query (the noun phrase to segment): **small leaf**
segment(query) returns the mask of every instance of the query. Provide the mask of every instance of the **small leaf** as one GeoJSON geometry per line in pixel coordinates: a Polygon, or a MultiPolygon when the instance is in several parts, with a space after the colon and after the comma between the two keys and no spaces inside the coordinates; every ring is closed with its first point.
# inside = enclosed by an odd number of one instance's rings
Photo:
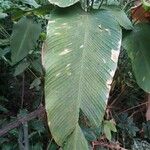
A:
{"type": "Polygon", "coordinates": [[[150,1],[148,0],[142,0],[142,3],[145,10],[148,11],[150,10],[150,1]]]}
{"type": "Polygon", "coordinates": [[[108,124],[104,124],[104,133],[106,137],[109,141],[111,141],[112,135],[111,134],[111,130],[108,124]]]}
{"type": "Polygon", "coordinates": [[[10,52],[10,48],[6,47],[8,48],[2,49],[0,47],[0,58],[4,56],[9,52],[10,52]]]}
{"type": "Polygon", "coordinates": [[[1,101],[5,102],[8,102],[9,100],[3,96],[0,96],[0,101],[3,102],[1,101]]]}
{"type": "Polygon", "coordinates": [[[31,150],[43,150],[43,148],[42,143],[37,143],[34,145],[32,145],[31,150]]]}
{"type": "Polygon", "coordinates": [[[4,106],[0,105],[0,112],[4,112],[5,113],[9,112],[8,109],[7,110],[4,106]]]}
{"type": "Polygon", "coordinates": [[[20,61],[25,57],[27,56],[30,50],[34,48],[36,42],[40,34],[41,30],[41,25],[32,20],[31,18],[24,17],[20,19],[18,23],[14,25],[13,31],[12,33],[10,46],[11,48],[11,57],[12,63],[13,65],[20,61]]]}
{"type": "Polygon", "coordinates": [[[23,0],[21,1],[25,4],[27,4],[36,8],[38,8],[40,5],[39,6],[35,0],[23,0]]]}
{"type": "Polygon", "coordinates": [[[117,0],[107,0],[106,4],[107,2],[107,5],[111,5],[116,6],[114,5],[118,6],[119,5],[119,1],[117,0]]]}
{"type": "Polygon", "coordinates": [[[30,88],[31,89],[35,88],[41,84],[41,82],[40,78],[35,78],[37,79],[33,79],[35,80],[31,83],[30,88]]]}
{"type": "Polygon", "coordinates": [[[143,123],[144,137],[148,139],[150,139],[150,120],[145,123],[143,123]]]}
{"type": "Polygon", "coordinates": [[[10,39],[0,39],[0,46],[5,46],[9,45],[10,41],[10,39]]]}
{"type": "Polygon", "coordinates": [[[2,19],[8,16],[6,13],[4,13],[0,12],[0,19],[2,19]]]}
{"type": "Polygon", "coordinates": [[[116,132],[117,132],[117,130],[115,124],[113,120],[108,120],[110,121],[105,120],[104,123],[104,132],[108,140],[111,140],[111,131],[116,132]]]}
{"type": "Polygon", "coordinates": [[[42,133],[46,130],[45,129],[43,122],[40,120],[35,120],[33,121],[32,121],[31,125],[33,129],[37,131],[38,133],[42,133]]]}
{"type": "Polygon", "coordinates": [[[111,131],[116,132],[117,132],[116,125],[114,121],[115,120],[110,120],[109,123],[109,125],[111,129],[111,131]]]}
{"type": "Polygon", "coordinates": [[[16,76],[22,73],[29,67],[30,63],[27,61],[23,61],[21,62],[17,65],[15,69],[14,76],[16,76]]]}
{"type": "Polygon", "coordinates": [[[92,141],[91,142],[96,140],[97,138],[97,137],[93,131],[93,130],[88,128],[84,128],[83,131],[84,135],[88,141],[92,141]]]}
{"type": "Polygon", "coordinates": [[[117,120],[121,123],[118,124],[118,128],[119,127],[126,132],[129,136],[133,137],[137,135],[135,134],[140,130],[135,126],[137,125],[133,122],[133,118],[132,117],[128,117],[127,113],[122,113],[124,114],[119,115],[119,120],[117,120]]]}
{"type": "Polygon", "coordinates": [[[38,73],[43,74],[43,71],[42,66],[39,59],[35,59],[37,60],[34,60],[31,64],[33,68],[34,69],[36,70],[34,71],[40,72],[38,73]]]}
{"type": "Polygon", "coordinates": [[[0,145],[1,145],[5,142],[9,142],[9,139],[8,138],[0,137],[0,145]]]}
{"type": "Polygon", "coordinates": [[[134,144],[132,146],[132,150],[150,150],[150,143],[149,143],[146,141],[139,139],[134,139],[134,144]]]}

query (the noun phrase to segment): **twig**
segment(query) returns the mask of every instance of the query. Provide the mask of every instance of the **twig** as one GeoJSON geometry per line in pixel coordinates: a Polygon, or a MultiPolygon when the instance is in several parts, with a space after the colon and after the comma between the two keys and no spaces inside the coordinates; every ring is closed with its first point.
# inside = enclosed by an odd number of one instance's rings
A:
{"type": "Polygon", "coordinates": [[[128,150],[122,147],[117,143],[109,143],[98,141],[94,141],[93,143],[92,141],[93,149],[94,150],[96,146],[98,146],[108,148],[112,150],[115,150],[113,149],[118,150],[128,150]]]}
{"type": "MultiPolygon", "coordinates": [[[[131,118],[135,115],[140,112],[142,112],[141,107],[140,110],[137,110],[132,113],[129,117],[130,118],[131,118]]],[[[144,106],[143,109],[145,109],[144,106]]]]}
{"type": "Polygon", "coordinates": [[[23,117],[19,117],[19,118],[15,120],[17,121],[15,121],[11,123],[10,123],[4,127],[5,128],[0,129],[0,137],[4,135],[10,131],[11,130],[15,128],[20,126],[20,125],[24,124],[29,121],[37,117],[44,117],[46,113],[45,108],[42,106],[39,107],[39,108],[23,117]]]}
{"type": "Polygon", "coordinates": [[[107,107],[111,107],[116,101],[122,97],[125,92],[126,92],[127,86],[125,87],[124,88],[118,96],[118,97],[114,99],[110,105],[107,107]]]}
{"type": "Polygon", "coordinates": [[[144,105],[147,105],[148,103],[149,102],[144,102],[144,103],[134,106],[124,110],[123,111],[118,113],[118,114],[125,113],[126,112],[134,109],[140,107],[144,105]]]}
{"type": "Polygon", "coordinates": [[[38,78],[38,76],[36,76],[36,75],[29,67],[27,68],[35,78],[38,78]]]}

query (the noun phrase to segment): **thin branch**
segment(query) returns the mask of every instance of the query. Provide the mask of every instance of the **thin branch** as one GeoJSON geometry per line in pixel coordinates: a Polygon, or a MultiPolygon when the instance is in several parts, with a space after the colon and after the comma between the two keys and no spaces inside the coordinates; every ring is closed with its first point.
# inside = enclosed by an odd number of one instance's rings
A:
{"type": "Polygon", "coordinates": [[[131,107],[120,112],[118,114],[124,113],[134,109],[140,107],[144,105],[147,105],[148,103],[149,102],[145,102],[143,103],[142,103],[138,105],[131,107]]]}
{"type": "Polygon", "coordinates": [[[36,76],[36,75],[28,66],[27,70],[28,69],[32,75],[36,78],[38,78],[38,76],[36,76]]]}
{"type": "Polygon", "coordinates": [[[44,117],[46,113],[45,108],[42,106],[39,107],[39,108],[23,117],[20,117],[15,120],[17,121],[15,121],[11,123],[10,123],[4,127],[0,129],[0,137],[6,134],[11,130],[15,128],[20,126],[20,125],[24,124],[29,121],[37,117],[44,117]]]}
{"type": "Polygon", "coordinates": [[[102,148],[103,147],[108,148],[112,150],[128,150],[126,149],[122,147],[121,147],[119,143],[110,143],[98,141],[94,141],[93,143],[92,141],[93,149],[94,150],[97,146],[102,148]]]}
{"type": "Polygon", "coordinates": [[[115,98],[112,102],[108,107],[108,108],[113,106],[114,103],[116,103],[116,101],[120,99],[124,94],[126,92],[127,86],[124,87],[124,88],[118,96],[119,97],[115,98]]]}

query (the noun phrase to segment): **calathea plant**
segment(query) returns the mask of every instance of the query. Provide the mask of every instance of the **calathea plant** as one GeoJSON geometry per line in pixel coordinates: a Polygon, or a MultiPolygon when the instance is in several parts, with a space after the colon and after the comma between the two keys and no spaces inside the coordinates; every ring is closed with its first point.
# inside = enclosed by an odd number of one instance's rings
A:
{"type": "MultiPolygon", "coordinates": [[[[116,69],[122,40],[122,26],[127,29],[132,29],[132,26],[125,13],[116,6],[112,7],[108,5],[104,5],[99,9],[93,9],[91,8],[94,3],[87,1],[82,1],[80,6],[77,0],[49,0],[49,2],[58,6],[51,14],[47,26],[47,37],[43,47],[42,54],[43,58],[42,59],[43,65],[45,69],[45,101],[49,128],[56,143],[65,150],[88,150],[90,147],[82,131],[80,124],[79,114],[81,113],[85,115],[89,122],[89,127],[100,127],[102,122],[105,111],[113,77],[116,69]]],[[[103,5],[100,1],[99,5],[103,5]]]]}

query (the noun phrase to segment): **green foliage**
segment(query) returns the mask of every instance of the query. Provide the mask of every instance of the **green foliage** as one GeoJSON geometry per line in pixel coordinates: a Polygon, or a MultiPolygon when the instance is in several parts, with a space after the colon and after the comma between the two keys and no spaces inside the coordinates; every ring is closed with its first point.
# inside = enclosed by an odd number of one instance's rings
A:
{"type": "Polygon", "coordinates": [[[31,64],[32,68],[36,71],[40,73],[42,75],[43,74],[43,70],[42,65],[40,62],[41,62],[39,58],[34,60],[31,62],[31,64]]]}
{"type": "Polygon", "coordinates": [[[150,144],[146,141],[138,139],[134,139],[134,143],[132,147],[132,150],[149,150],[150,148],[150,144]]]}
{"type": "Polygon", "coordinates": [[[0,12],[0,19],[2,19],[8,16],[7,15],[6,13],[5,13],[0,12]]]}
{"type": "Polygon", "coordinates": [[[112,139],[111,131],[112,132],[117,132],[116,126],[113,120],[107,121],[108,120],[104,120],[103,124],[104,132],[105,135],[108,140],[111,141],[112,139]]]}
{"type": "MultiPolygon", "coordinates": [[[[21,18],[23,24],[20,24],[20,20],[15,23],[11,15],[15,12],[7,9],[13,9],[16,5],[20,11],[20,9],[24,9],[28,10],[31,6],[25,4],[20,6],[21,3],[17,1],[16,4],[12,2],[10,7],[7,6],[7,8],[2,5],[0,7],[3,6],[3,11],[7,11],[8,17],[1,19],[0,26],[0,86],[0,130],[4,127],[9,123],[17,119],[16,117],[19,111],[23,106],[27,110],[32,111],[38,107],[41,102],[42,98],[42,94],[41,85],[35,83],[31,84],[34,80],[42,76],[43,72],[41,63],[40,58],[41,57],[40,52],[43,39],[41,39],[32,41],[32,32],[36,31],[35,36],[34,38],[38,39],[41,29],[38,32],[35,30],[38,25],[41,28],[41,21],[42,25],[46,23],[39,17],[37,21],[37,17],[30,13],[27,17],[21,18]],[[19,25],[13,29],[18,33],[15,37],[17,42],[20,44],[25,33],[26,27],[28,28],[28,39],[23,42],[25,46],[20,53],[24,53],[24,51],[29,45],[33,45],[29,51],[29,55],[25,56],[22,60],[18,62],[12,67],[10,66],[11,62],[10,61],[12,49],[10,47],[10,34],[14,32],[11,24],[19,25]],[[30,89],[30,84],[32,85],[32,89],[30,89]],[[22,106],[20,105],[22,100],[23,102],[22,106]]],[[[48,137],[45,126],[42,120],[36,119],[28,123],[29,138],[30,144],[30,149],[37,149],[37,147],[41,149],[47,149],[47,144],[43,144],[48,137]]],[[[15,150],[19,149],[19,136],[20,130],[16,129],[12,129],[7,135],[0,137],[0,149],[5,150],[9,149],[11,150],[15,150]]],[[[36,12],[40,17],[40,12],[44,10],[42,6],[38,9],[37,7],[36,12]]],[[[13,55],[16,55],[17,50],[16,48],[13,55]]],[[[11,38],[11,42],[14,40],[12,36],[11,38]]],[[[21,15],[17,16],[19,17],[15,16],[20,19],[21,15]]],[[[50,5],[44,8],[48,9],[50,5]]],[[[36,10],[34,9],[29,9],[31,11],[36,10]]],[[[42,28],[43,32],[46,30],[42,28]]]]}
{"type": "Polygon", "coordinates": [[[35,80],[31,83],[30,88],[31,89],[36,88],[38,91],[39,87],[39,84],[40,86],[41,82],[40,78],[35,78],[37,79],[33,79],[35,80]]]}
{"type": "Polygon", "coordinates": [[[9,51],[10,53],[10,48],[1,49],[0,47],[0,59],[4,57],[9,51]]]}
{"type": "Polygon", "coordinates": [[[11,47],[11,60],[13,65],[17,63],[27,56],[30,50],[31,51],[33,49],[40,34],[41,30],[41,25],[32,20],[31,18],[24,17],[19,20],[17,24],[14,25],[13,32],[11,38],[10,49],[11,47]]]}
{"type": "Polygon", "coordinates": [[[145,10],[148,11],[150,10],[150,1],[148,0],[142,0],[142,3],[145,10]]]}
{"type": "Polygon", "coordinates": [[[113,19],[109,11],[95,11],[88,14],[76,7],[68,9],[55,11],[52,16],[49,22],[47,30],[47,38],[43,52],[43,64],[46,70],[45,85],[45,91],[46,107],[50,129],[55,140],[61,146],[65,140],[70,146],[68,136],[70,135],[70,140],[76,139],[80,140],[82,138],[81,129],[79,132],[79,127],[76,129],[78,122],[80,108],[89,120],[92,125],[98,127],[101,125],[105,110],[111,82],[116,69],[119,52],[121,44],[121,29],[117,21],[113,19]],[[77,137],[74,137],[74,132],[78,132],[77,137]]]}
{"type": "MultiPolygon", "coordinates": [[[[9,38],[7,39],[0,39],[0,46],[7,46],[9,43],[9,38]]],[[[5,53],[5,52],[4,51],[4,53],[5,53]]]]}
{"type": "Polygon", "coordinates": [[[138,128],[133,121],[133,118],[132,117],[128,117],[128,115],[126,113],[121,115],[120,114],[119,119],[120,123],[117,125],[121,128],[122,132],[125,132],[123,133],[127,134],[131,137],[135,137],[138,130],[139,132],[139,129],[138,128]]]}
{"type": "Polygon", "coordinates": [[[128,18],[124,11],[118,7],[110,5],[111,6],[106,6],[108,5],[102,7],[102,8],[110,11],[113,16],[120,25],[120,27],[121,25],[124,29],[129,30],[133,29],[132,23],[131,22],[128,18]]]}
{"type": "Polygon", "coordinates": [[[149,61],[150,55],[149,51],[150,43],[149,45],[150,37],[150,25],[148,24],[137,24],[136,26],[135,24],[133,31],[127,34],[124,38],[123,47],[126,49],[129,56],[131,58],[132,66],[137,82],[140,87],[147,92],[150,93],[150,59],[149,61]]]}
{"type": "Polygon", "coordinates": [[[99,137],[101,133],[100,130],[101,132],[100,128],[82,128],[82,130],[86,139],[87,139],[87,141],[91,142],[97,140],[98,136],[99,137]]]}
{"type": "Polygon", "coordinates": [[[11,8],[12,4],[13,3],[9,0],[0,0],[0,11],[5,10],[11,8]]]}
{"type": "Polygon", "coordinates": [[[20,0],[25,4],[27,4],[36,8],[38,8],[40,5],[39,6],[35,0],[20,0]]]}
{"type": "Polygon", "coordinates": [[[143,123],[143,127],[144,135],[145,138],[150,139],[150,121],[145,122],[147,123],[143,123]]]}
{"type": "Polygon", "coordinates": [[[3,113],[8,113],[9,112],[8,109],[1,105],[0,106],[0,112],[3,113]]]}
{"type": "Polygon", "coordinates": [[[43,122],[40,120],[33,120],[31,123],[31,127],[35,130],[33,131],[37,131],[38,134],[41,134],[45,132],[45,128],[43,122]]]}
{"type": "Polygon", "coordinates": [[[79,150],[83,149],[84,150],[88,150],[88,144],[82,132],[81,128],[77,125],[76,125],[75,129],[73,130],[73,134],[72,132],[70,136],[69,134],[68,140],[67,140],[63,149],[66,150],[71,150],[69,149],[75,150],[79,150]]]}
{"type": "Polygon", "coordinates": [[[22,73],[26,70],[29,66],[30,65],[28,61],[24,60],[25,61],[21,61],[15,68],[14,76],[20,75],[22,73]]]}

